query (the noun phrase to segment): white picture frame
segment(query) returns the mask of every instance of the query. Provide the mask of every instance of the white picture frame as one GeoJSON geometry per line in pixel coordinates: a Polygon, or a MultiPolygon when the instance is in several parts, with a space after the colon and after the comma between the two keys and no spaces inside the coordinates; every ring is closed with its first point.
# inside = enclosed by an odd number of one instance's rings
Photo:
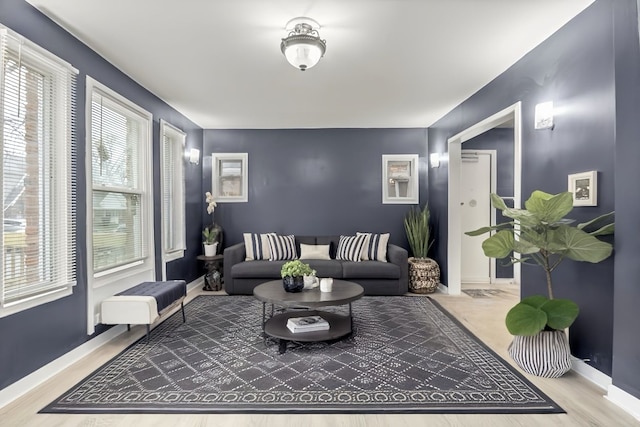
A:
{"type": "Polygon", "coordinates": [[[568,191],[573,194],[573,206],[597,206],[597,170],[572,174],[568,175],[568,191]]]}
{"type": "Polygon", "coordinates": [[[382,155],[382,204],[419,204],[419,190],[418,167],[419,158],[418,154],[404,154],[400,155],[382,155]]]}
{"type": "Polygon", "coordinates": [[[248,202],[248,153],[212,153],[212,193],[217,203],[237,203],[248,202]]]}

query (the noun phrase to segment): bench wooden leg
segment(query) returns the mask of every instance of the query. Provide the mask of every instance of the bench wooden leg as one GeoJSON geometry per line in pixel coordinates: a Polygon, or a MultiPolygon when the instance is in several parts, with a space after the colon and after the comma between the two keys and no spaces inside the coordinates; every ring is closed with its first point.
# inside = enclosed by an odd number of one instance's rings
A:
{"type": "Polygon", "coordinates": [[[183,319],[183,323],[186,323],[186,319],[184,307],[184,303],[182,301],[181,304],[181,310],[183,319]]]}
{"type": "Polygon", "coordinates": [[[148,323],[146,326],[147,342],[148,344],[150,340],[150,326],[148,323]]]}
{"type": "Polygon", "coordinates": [[[130,331],[131,327],[130,329],[130,324],[127,324],[127,330],[130,331]]]}

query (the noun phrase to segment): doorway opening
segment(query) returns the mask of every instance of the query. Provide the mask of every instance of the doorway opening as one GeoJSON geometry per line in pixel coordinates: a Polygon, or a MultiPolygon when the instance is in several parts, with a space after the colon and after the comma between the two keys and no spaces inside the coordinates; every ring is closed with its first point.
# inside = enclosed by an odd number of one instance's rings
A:
{"type": "MultiPolygon", "coordinates": [[[[519,102],[481,121],[448,139],[449,166],[448,175],[448,284],[448,293],[452,295],[460,295],[462,289],[463,233],[468,230],[463,228],[462,194],[466,184],[462,178],[462,158],[463,144],[468,143],[463,149],[472,148],[475,143],[475,138],[493,129],[511,129],[513,134],[513,144],[509,145],[508,156],[512,163],[511,171],[506,174],[512,177],[508,180],[496,179],[496,193],[503,198],[508,205],[515,208],[521,208],[521,103],[519,102]]],[[[489,282],[507,281],[513,283],[519,287],[520,281],[520,265],[516,263],[512,268],[512,278],[502,278],[495,277],[496,268],[494,263],[494,276],[490,276],[489,282]]],[[[493,217],[491,224],[495,224],[495,209],[491,208],[493,217]]],[[[501,158],[500,148],[496,147],[497,159],[501,158]]],[[[502,162],[498,161],[496,172],[502,162]]],[[[483,237],[474,237],[481,242],[483,237]]]]}

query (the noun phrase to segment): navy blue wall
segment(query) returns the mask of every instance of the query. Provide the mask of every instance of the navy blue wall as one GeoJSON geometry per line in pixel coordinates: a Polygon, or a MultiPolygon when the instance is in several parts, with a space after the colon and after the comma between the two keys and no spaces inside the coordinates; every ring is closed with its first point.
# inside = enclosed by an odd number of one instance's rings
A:
{"type": "MultiPolygon", "coordinates": [[[[427,199],[426,170],[426,129],[286,129],[282,130],[204,130],[204,151],[206,158],[203,173],[203,191],[211,190],[211,152],[248,152],[249,192],[249,203],[220,203],[215,212],[215,220],[225,229],[225,247],[240,242],[243,232],[275,232],[283,234],[316,235],[352,234],[358,231],[391,232],[391,243],[407,247],[402,221],[410,206],[382,204],[382,154],[419,154],[420,202],[425,203],[427,199]]],[[[203,211],[203,222],[210,220],[203,211]]]]}
{"type": "MultiPolygon", "coordinates": [[[[518,101],[522,101],[522,193],[525,200],[535,188],[553,193],[567,191],[567,174],[592,170],[598,170],[599,206],[575,208],[571,215],[579,221],[614,210],[614,185],[615,111],[612,1],[599,0],[498,77],[448,114],[429,129],[430,152],[445,152],[447,138],[518,101]],[[534,107],[538,102],[553,100],[556,112],[554,129],[535,131],[533,127],[534,107]]],[[[582,312],[570,332],[572,352],[609,376],[612,370],[613,301],[614,260],[611,258],[600,264],[565,262],[554,272],[555,296],[573,298],[579,305],[582,312]]],[[[431,170],[429,181],[430,204],[438,213],[438,244],[435,257],[440,264],[446,266],[447,234],[447,167],[431,170]]],[[[524,265],[522,271],[522,296],[545,293],[545,279],[541,269],[524,265]]]]}
{"type": "Polygon", "coordinates": [[[637,4],[633,1],[621,1],[614,4],[615,34],[614,32],[616,93],[616,153],[615,191],[617,195],[615,203],[616,214],[614,320],[613,351],[613,385],[640,399],[640,345],[638,341],[638,308],[640,304],[640,288],[639,284],[640,272],[640,240],[638,236],[638,220],[640,216],[640,199],[638,195],[638,184],[640,180],[640,168],[637,163],[640,158],[640,121],[638,117],[640,110],[640,56],[638,40],[637,4]]]}
{"type": "MultiPolygon", "coordinates": [[[[0,4],[0,23],[10,28],[70,63],[79,70],[77,94],[77,132],[78,174],[79,178],[77,214],[78,219],[77,238],[77,275],[78,283],[71,296],[0,319],[0,335],[2,342],[0,349],[0,366],[12,368],[0,370],[0,389],[5,387],[76,347],[89,339],[86,333],[86,293],[87,281],[86,254],[86,216],[87,204],[84,196],[86,187],[84,162],[85,154],[85,79],[89,75],[147,110],[153,114],[154,149],[153,156],[154,160],[155,224],[155,234],[160,237],[159,158],[158,142],[159,120],[163,119],[184,130],[187,134],[187,146],[201,148],[203,132],[199,127],[126,76],[90,49],[78,41],[23,0],[3,0],[0,4]]],[[[199,276],[194,258],[201,250],[200,240],[202,199],[187,193],[187,255],[184,259],[172,262],[167,269],[170,278],[183,278],[190,282],[199,276]]],[[[201,168],[188,168],[186,174],[187,188],[201,190],[201,168]]],[[[160,277],[160,239],[156,238],[157,277],[160,277]]]]}

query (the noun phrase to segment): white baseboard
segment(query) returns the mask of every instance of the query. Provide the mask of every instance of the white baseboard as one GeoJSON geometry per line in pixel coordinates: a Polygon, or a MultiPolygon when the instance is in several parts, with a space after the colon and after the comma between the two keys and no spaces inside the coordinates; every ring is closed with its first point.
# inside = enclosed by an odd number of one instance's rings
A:
{"type": "Polygon", "coordinates": [[[611,384],[608,389],[608,394],[604,397],[640,421],[640,400],[634,396],[617,387],[611,384]]]}
{"type": "Polygon", "coordinates": [[[438,287],[438,291],[444,294],[449,294],[449,289],[448,287],[441,283],[439,283],[438,287]]]}
{"type": "Polygon", "coordinates": [[[612,383],[612,379],[608,376],[595,368],[589,365],[582,360],[572,356],[572,370],[590,381],[605,391],[610,387],[612,383]]]}
{"type": "MultiPolygon", "coordinates": [[[[77,347],[28,375],[5,388],[0,390],[0,409],[32,390],[97,349],[104,345],[121,334],[127,331],[126,325],[116,325],[103,333],[77,347]]],[[[188,293],[199,287],[203,286],[204,280],[203,276],[187,284],[187,293],[188,293]]]]}

